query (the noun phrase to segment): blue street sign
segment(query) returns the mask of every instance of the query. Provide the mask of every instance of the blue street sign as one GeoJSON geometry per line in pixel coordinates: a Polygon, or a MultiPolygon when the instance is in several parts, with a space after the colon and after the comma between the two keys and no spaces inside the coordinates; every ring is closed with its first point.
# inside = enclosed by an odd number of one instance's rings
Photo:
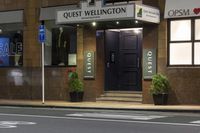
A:
{"type": "Polygon", "coordinates": [[[45,26],[44,25],[40,25],[39,28],[39,39],[40,43],[44,43],[46,38],[45,31],[45,26]]]}

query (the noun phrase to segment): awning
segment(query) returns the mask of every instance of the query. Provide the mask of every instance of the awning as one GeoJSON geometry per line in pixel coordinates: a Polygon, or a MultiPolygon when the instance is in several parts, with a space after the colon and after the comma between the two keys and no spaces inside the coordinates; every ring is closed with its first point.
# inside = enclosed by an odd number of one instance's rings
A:
{"type": "Polygon", "coordinates": [[[57,10],[56,15],[57,13],[56,19],[56,23],[59,24],[79,23],[82,23],[96,21],[106,21],[125,20],[139,20],[147,22],[155,23],[159,23],[160,21],[160,11],[156,8],[140,4],[129,3],[127,4],[106,5],[102,4],[102,1],[96,1],[94,5],[90,6],[88,4],[85,0],[80,3],[80,7],[75,9],[71,10],[67,8],[61,10],[57,10]]]}
{"type": "Polygon", "coordinates": [[[15,11],[12,11],[0,12],[0,24],[14,23],[18,23],[23,22],[23,10],[19,10],[15,11]]]}
{"type": "Polygon", "coordinates": [[[40,11],[40,20],[55,20],[56,18],[56,11],[59,10],[69,9],[70,10],[78,8],[77,7],[77,5],[69,5],[67,6],[61,6],[53,7],[41,8],[40,11]]]}
{"type": "Polygon", "coordinates": [[[165,9],[165,16],[163,17],[168,18],[177,18],[192,17],[196,17],[200,16],[200,1],[198,0],[166,0],[165,9]]]}

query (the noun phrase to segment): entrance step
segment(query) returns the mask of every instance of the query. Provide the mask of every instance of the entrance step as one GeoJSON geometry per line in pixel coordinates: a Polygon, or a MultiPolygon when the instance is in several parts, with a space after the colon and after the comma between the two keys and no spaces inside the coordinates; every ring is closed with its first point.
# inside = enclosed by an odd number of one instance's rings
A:
{"type": "Polygon", "coordinates": [[[107,92],[103,92],[105,93],[103,94],[98,98],[95,100],[98,102],[106,102],[104,101],[113,102],[131,102],[135,104],[142,104],[142,92],[128,91],[105,91],[107,92]]]}

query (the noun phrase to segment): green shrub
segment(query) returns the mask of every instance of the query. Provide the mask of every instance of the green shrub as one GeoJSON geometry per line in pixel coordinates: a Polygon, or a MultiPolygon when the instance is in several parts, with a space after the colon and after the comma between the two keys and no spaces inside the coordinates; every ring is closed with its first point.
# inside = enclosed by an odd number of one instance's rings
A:
{"type": "Polygon", "coordinates": [[[150,93],[153,94],[159,94],[168,93],[168,91],[170,87],[170,85],[167,77],[161,74],[155,74],[157,75],[153,75],[152,82],[150,89],[150,93]]]}
{"type": "Polygon", "coordinates": [[[78,78],[78,76],[77,72],[72,72],[69,77],[69,88],[70,92],[83,92],[83,85],[82,81],[78,78]]]}

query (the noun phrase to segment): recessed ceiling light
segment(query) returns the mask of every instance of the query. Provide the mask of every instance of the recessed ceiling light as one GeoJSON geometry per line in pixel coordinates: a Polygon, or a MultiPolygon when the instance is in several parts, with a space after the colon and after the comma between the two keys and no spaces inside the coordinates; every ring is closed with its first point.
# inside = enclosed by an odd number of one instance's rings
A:
{"type": "Polygon", "coordinates": [[[96,22],[92,22],[92,26],[96,26],[96,22]]]}

